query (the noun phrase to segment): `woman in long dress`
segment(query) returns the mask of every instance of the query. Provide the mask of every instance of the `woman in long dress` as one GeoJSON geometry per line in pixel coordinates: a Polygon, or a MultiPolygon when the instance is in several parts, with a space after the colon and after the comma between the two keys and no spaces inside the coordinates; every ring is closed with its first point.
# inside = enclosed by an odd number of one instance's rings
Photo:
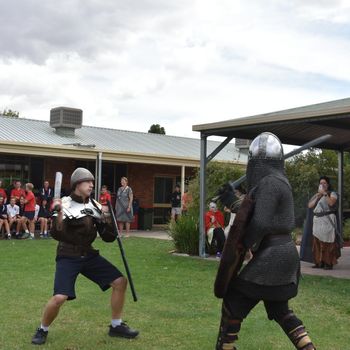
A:
{"type": "Polygon", "coordinates": [[[117,192],[116,205],[115,207],[116,211],[116,218],[118,222],[119,226],[119,231],[121,235],[125,224],[126,230],[126,237],[128,236],[130,229],[130,223],[134,220],[132,204],[133,200],[133,193],[132,189],[128,185],[128,179],[125,177],[121,177],[121,188],[120,186],[117,192]]]}
{"type": "Polygon", "coordinates": [[[338,198],[336,192],[331,191],[330,181],[328,177],[324,176],[319,179],[319,190],[309,201],[308,207],[313,209],[313,244],[312,248],[314,261],[315,265],[312,268],[323,268],[329,270],[333,268],[333,265],[337,264],[337,259],[339,256],[339,250],[336,243],[336,231],[337,227],[336,212],[336,205],[338,198]]]}

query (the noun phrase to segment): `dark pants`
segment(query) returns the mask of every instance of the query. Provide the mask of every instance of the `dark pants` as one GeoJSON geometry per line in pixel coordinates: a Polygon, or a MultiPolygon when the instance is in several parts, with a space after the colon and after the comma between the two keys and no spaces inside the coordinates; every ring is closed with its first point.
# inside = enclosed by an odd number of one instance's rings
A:
{"type": "Polygon", "coordinates": [[[212,247],[214,243],[216,248],[216,252],[220,252],[220,254],[223,250],[224,244],[226,239],[225,236],[224,231],[221,227],[219,228],[215,228],[213,232],[213,234],[212,247]]]}
{"type": "MultiPolygon", "coordinates": [[[[230,315],[230,318],[242,320],[247,317],[250,312],[260,301],[259,299],[252,299],[246,296],[237,290],[234,290],[230,292],[228,296],[224,298],[224,304],[230,315]]],[[[270,320],[277,320],[282,318],[289,311],[288,304],[288,300],[283,301],[263,301],[267,315],[270,320]]]]}
{"type": "Polygon", "coordinates": [[[263,301],[269,319],[277,322],[297,349],[310,350],[314,349],[314,347],[306,332],[301,320],[296,317],[293,312],[288,306],[288,300],[282,301],[277,301],[253,299],[248,297],[239,291],[232,289],[224,299],[222,307],[222,314],[220,328],[216,346],[216,350],[231,349],[235,350],[234,344],[237,339],[243,319],[247,317],[251,310],[261,301],[263,301]]]}

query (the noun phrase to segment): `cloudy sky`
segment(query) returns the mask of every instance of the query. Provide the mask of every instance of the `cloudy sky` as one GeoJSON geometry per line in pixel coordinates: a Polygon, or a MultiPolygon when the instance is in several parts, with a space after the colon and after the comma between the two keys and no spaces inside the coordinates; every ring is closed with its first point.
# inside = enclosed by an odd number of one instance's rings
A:
{"type": "Polygon", "coordinates": [[[350,1],[346,0],[149,0],[11,0],[0,0],[0,109],[9,108],[19,111],[21,117],[49,120],[49,109],[58,106],[69,106],[84,109],[84,124],[146,132],[151,124],[158,123],[165,127],[167,134],[194,137],[200,136],[191,131],[193,124],[206,123],[278,110],[350,96],[350,1]]]}

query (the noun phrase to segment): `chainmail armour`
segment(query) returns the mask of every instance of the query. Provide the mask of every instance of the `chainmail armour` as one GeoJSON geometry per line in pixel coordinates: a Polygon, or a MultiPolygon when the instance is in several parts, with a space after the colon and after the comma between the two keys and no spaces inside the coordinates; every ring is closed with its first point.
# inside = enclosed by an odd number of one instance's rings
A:
{"type": "Polygon", "coordinates": [[[290,234],[294,226],[294,211],[291,187],[284,173],[284,160],[251,159],[248,163],[247,170],[247,176],[248,188],[252,190],[255,203],[254,213],[248,226],[246,235],[244,241],[245,246],[253,251],[253,258],[241,271],[239,278],[256,284],[269,286],[286,285],[292,283],[297,284],[300,269],[299,256],[294,243],[291,239],[290,234]]]}

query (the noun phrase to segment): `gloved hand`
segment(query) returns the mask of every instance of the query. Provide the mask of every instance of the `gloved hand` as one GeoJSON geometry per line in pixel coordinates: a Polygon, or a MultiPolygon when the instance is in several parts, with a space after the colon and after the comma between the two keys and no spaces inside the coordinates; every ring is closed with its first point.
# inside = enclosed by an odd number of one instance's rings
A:
{"type": "Polygon", "coordinates": [[[232,204],[237,200],[237,198],[234,193],[234,191],[232,187],[229,183],[227,183],[220,187],[220,188],[217,192],[217,196],[216,194],[215,200],[219,200],[222,204],[228,208],[231,208],[232,204]]]}

